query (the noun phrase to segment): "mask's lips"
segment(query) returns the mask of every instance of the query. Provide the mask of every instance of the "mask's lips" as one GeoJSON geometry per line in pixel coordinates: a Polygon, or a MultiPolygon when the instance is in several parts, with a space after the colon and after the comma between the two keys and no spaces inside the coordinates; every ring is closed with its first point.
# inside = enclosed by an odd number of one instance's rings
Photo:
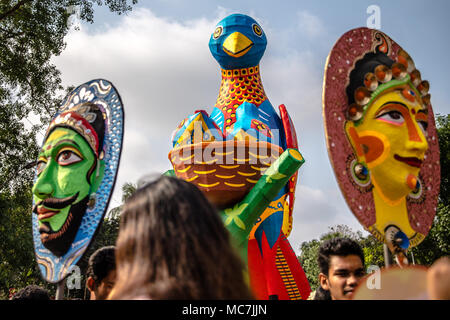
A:
{"type": "Polygon", "coordinates": [[[49,210],[45,208],[42,207],[37,209],[38,219],[38,220],[42,220],[47,219],[59,213],[59,211],[55,211],[49,210]]]}
{"type": "Polygon", "coordinates": [[[79,191],[76,194],[70,197],[62,198],[48,198],[38,202],[33,208],[33,213],[38,214],[38,220],[47,219],[58,213],[62,209],[72,204],[78,197],[79,191]]]}
{"type": "Polygon", "coordinates": [[[394,158],[397,160],[413,167],[420,168],[421,165],[423,161],[416,157],[402,157],[396,154],[395,153],[394,158]]]}

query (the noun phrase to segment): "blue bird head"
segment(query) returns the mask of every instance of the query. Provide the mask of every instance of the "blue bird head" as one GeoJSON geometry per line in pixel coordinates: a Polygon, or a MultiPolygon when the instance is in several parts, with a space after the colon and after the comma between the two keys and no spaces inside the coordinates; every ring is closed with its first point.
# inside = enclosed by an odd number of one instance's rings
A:
{"type": "Polygon", "coordinates": [[[267,43],[266,35],[258,23],[252,18],[246,15],[240,14],[233,14],[228,16],[219,22],[210,38],[209,47],[212,54],[222,68],[227,70],[234,69],[252,67],[258,65],[264,53],[267,43]]]}

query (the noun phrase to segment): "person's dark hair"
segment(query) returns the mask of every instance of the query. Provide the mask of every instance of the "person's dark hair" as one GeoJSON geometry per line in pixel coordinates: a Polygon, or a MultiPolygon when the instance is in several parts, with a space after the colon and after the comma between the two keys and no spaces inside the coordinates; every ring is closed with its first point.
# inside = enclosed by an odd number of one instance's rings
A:
{"type": "Polygon", "coordinates": [[[332,300],[331,296],[330,291],[323,289],[321,285],[319,285],[316,290],[315,293],[314,299],[312,300],[332,300]]]}
{"type": "Polygon", "coordinates": [[[323,242],[319,249],[318,258],[318,263],[320,272],[326,275],[328,275],[330,260],[332,255],[341,256],[356,255],[360,257],[363,267],[364,265],[364,255],[363,251],[358,242],[348,238],[333,238],[324,242],[323,242]]]}
{"type": "Polygon", "coordinates": [[[50,300],[49,292],[47,290],[36,285],[30,285],[26,287],[17,292],[11,299],[12,300],[50,300]]]}
{"type": "Polygon", "coordinates": [[[172,177],[162,176],[138,189],[126,202],[122,213],[118,239],[116,245],[117,281],[109,299],[132,299],[142,297],[152,299],[251,299],[252,295],[244,279],[244,265],[231,246],[230,237],[222,222],[218,213],[196,186],[185,181],[172,177]]]}
{"type": "Polygon", "coordinates": [[[89,259],[88,263],[87,276],[92,277],[98,286],[104,278],[108,276],[109,272],[116,269],[115,254],[115,246],[107,246],[99,249],[94,252],[89,259]]]}

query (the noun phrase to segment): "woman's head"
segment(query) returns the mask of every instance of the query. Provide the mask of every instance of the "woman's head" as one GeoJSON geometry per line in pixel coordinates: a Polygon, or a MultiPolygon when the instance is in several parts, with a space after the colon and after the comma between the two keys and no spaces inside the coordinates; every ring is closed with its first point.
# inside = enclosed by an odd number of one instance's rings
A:
{"type": "Polygon", "coordinates": [[[126,202],[122,213],[119,236],[117,242],[117,281],[112,298],[131,298],[141,295],[156,299],[228,299],[251,298],[243,279],[243,266],[231,247],[229,236],[218,214],[198,188],[188,182],[171,177],[162,176],[138,189],[126,202]]]}

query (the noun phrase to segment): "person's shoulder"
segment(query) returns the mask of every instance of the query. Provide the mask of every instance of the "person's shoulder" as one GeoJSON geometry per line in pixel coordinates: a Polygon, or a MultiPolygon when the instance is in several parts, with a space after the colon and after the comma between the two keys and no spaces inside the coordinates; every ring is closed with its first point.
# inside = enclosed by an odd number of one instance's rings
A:
{"type": "Polygon", "coordinates": [[[150,296],[146,295],[138,295],[134,297],[130,300],[152,300],[152,298],[150,296]]]}

